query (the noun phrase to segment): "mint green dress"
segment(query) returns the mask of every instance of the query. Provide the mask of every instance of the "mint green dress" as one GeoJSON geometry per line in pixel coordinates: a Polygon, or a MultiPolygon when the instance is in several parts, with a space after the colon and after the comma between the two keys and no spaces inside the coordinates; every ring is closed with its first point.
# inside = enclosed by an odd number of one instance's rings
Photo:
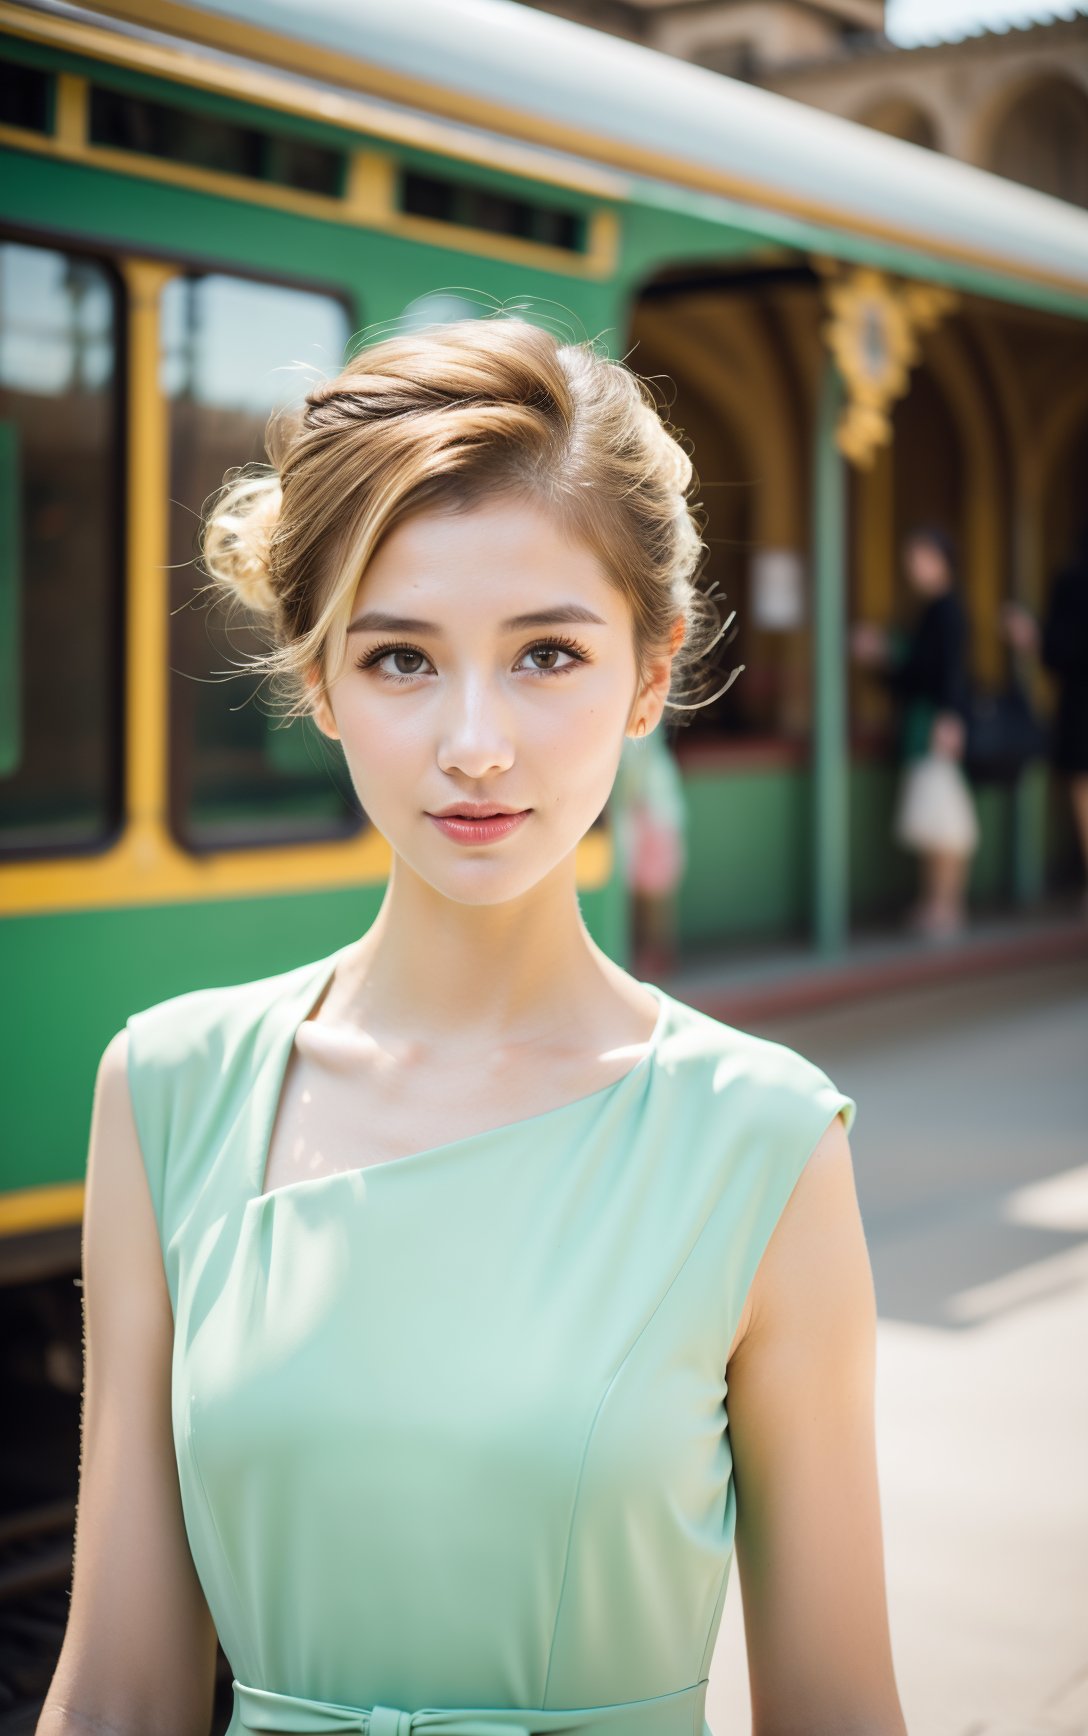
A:
{"type": "Polygon", "coordinates": [[[598,1730],[612,1736],[706,1736],[705,1691],[732,1563],[736,1509],[727,1409],[726,1357],[760,1256],[810,1153],[839,1111],[850,1129],[857,1105],[797,1051],[714,1020],[647,982],[660,1006],[651,1046],[621,1079],[555,1109],[392,1160],[262,1190],[269,1143],[295,1034],[331,976],[340,953],[257,981],[178,994],[128,1017],[130,1090],[159,1231],[173,1315],[172,1424],[184,1517],[193,1560],[235,1681],[230,1736],[245,1732],[361,1732],[370,1736],[514,1736],[598,1730]]]}

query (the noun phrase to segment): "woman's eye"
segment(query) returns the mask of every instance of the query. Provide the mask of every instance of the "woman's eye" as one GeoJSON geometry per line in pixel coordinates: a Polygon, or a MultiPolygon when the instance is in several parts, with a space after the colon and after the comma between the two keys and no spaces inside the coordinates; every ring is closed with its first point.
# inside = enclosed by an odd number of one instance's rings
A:
{"type": "MultiPolygon", "coordinates": [[[[379,645],[357,660],[357,667],[363,670],[374,668],[382,679],[399,684],[411,683],[423,673],[422,666],[430,662],[420,649],[406,645],[379,645]],[[404,660],[412,666],[403,668],[404,660]],[[386,667],[392,661],[393,667],[386,667]]],[[[520,667],[526,657],[536,657],[541,654],[552,661],[543,664],[537,663],[525,669],[526,673],[541,677],[564,675],[577,664],[588,660],[588,651],[575,640],[562,637],[538,642],[527,648],[519,662],[520,667]],[[557,656],[565,658],[564,662],[555,662],[557,656]]]]}
{"type": "Polygon", "coordinates": [[[529,648],[525,655],[535,657],[539,652],[550,658],[560,655],[568,658],[567,662],[560,664],[553,662],[543,667],[537,665],[534,672],[544,675],[564,673],[577,663],[586,661],[586,652],[573,641],[565,640],[549,640],[537,644],[529,648]]]}
{"type": "Polygon", "coordinates": [[[415,648],[405,645],[377,646],[364,656],[357,659],[357,667],[363,670],[376,668],[382,679],[395,682],[407,682],[413,680],[420,672],[418,666],[407,669],[399,668],[390,669],[383,667],[389,659],[427,660],[422,652],[415,648]]]}
{"type": "Polygon", "coordinates": [[[421,664],[427,662],[422,653],[405,647],[396,649],[385,654],[380,660],[383,664],[387,659],[394,659],[392,673],[399,677],[408,678],[419,674],[421,664]],[[399,660],[407,660],[410,666],[406,669],[399,660]]]}
{"type": "Polygon", "coordinates": [[[555,664],[560,656],[564,656],[564,651],[557,646],[531,646],[525,655],[549,659],[544,663],[536,663],[536,667],[542,674],[546,674],[555,668],[555,664]]]}

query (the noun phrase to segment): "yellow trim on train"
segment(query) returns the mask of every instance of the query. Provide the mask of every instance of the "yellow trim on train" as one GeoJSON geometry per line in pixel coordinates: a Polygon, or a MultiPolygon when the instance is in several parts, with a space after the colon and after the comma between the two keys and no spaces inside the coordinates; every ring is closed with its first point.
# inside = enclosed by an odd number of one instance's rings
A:
{"type": "Polygon", "coordinates": [[[598,209],[587,214],[587,250],[577,253],[545,243],[403,213],[394,205],[394,159],[366,148],[349,154],[348,196],[341,198],[280,187],[218,170],[205,170],[86,141],[87,81],[70,74],[61,74],[58,92],[58,129],[55,135],[43,135],[0,123],[0,144],[95,168],[351,226],[388,232],[431,248],[470,253],[568,276],[608,279],[615,273],[619,251],[619,221],[613,209],[598,209]]]}
{"type": "MultiPolygon", "coordinates": [[[[335,197],[258,182],[248,177],[166,161],[88,141],[88,81],[73,73],[58,74],[56,129],[51,136],[0,124],[0,144],[115,172],[330,221],[388,231],[429,247],[468,252],[566,275],[608,278],[617,270],[620,224],[615,210],[599,209],[587,214],[588,247],[580,254],[544,243],[406,214],[395,208],[394,158],[370,148],[349,151],[347,197],[335,197]]],[[[183,53],[103,37],[93,27],[28,16],[10,4],[0,2],[0,31],[82,52],[189,85],[221,92],[283,112],[292,112],[358,132],[367,130],[395,142],[621,204],[630,194],[625,180],[591,168],[546,161],[514,146],[497,165],[494,152],[445,124],[397,116],[354,98],[302,102],[288,82],[260,74],[227,75],[183,53]]]]}
{"type": "Polygon", "coordinates": [[[0,1237],[26,1234],[79,1224],[83,1218],[85,1187],[83,1183],[57,1183],[6,1191],[0,1195],[0,1237]]]}
{"type": "MultiPolygon", "coordinates": [[[[48,142],[53,145],[55,154],[70,154],[83,150],[88,134],[88,81],[71,73],[63,72],[57,76],[55,121],[53,136],[48,142]]],[[[15,134],[17,129],[7,128],[8,133],[15,134]]]]}
{"type": "Polygon", "coordinates": [[[498,167],[512,175],[591,197],[623,203],[631,197],[628,179],[599,165],[554,156],[548,151],[503,140],[502,163],[497,165],[494,146],[439,118],[395,112],[347,92],[329,91],[311,98],[293,82],[269,71],[241,68],[225,70],[181,49],[168,49],[107,34],[101,27],[27,13],[23,8],[2,0],[0,11],[0,32],[168,80],[198,90],[208,90],[281,113],[320,121],[332,127],[490,169],[498,167]]]}
{"type": "MultiPolygon", "coordinates": [[[[481,159],[503,169],[514,147],[507,139],[567,153],[582,164],[643,175],[655,181],[736,200],[774,212],[1003,275],[1083,297],[1082,280],[889,222],[878,222],[824,200],[806,198],[742,174],[709,167],[686,158],[606,136],[375,65],[268,29],[218,17],[172,0],[94,0],[97,8],[108,15],[185,38],[197,36],[208,46],[282,67],[372,96],[425,109],[449,122],[460,122],[503,134],[501,161],[486,146],[481,159]]],[[[241,95],[242,77],[236,70],[201,67],[197,78],[192,70],[195,57],[156,47],[154,51],[161,69],[174,55],[178,81],[241,95]]],[[[85,51],[114,62],[153,70],[149,46],[113,37],[85,51]]],[[[0,5],[0,28],[45,41],[39,18],[31,25],[5,0],[0,5]]],[[[295,95],[289,107],[319,119],[330,118],[332,99],[323,91],[306,107],[295,95]]],[[[268,95],[251,99],[286,108],[273,73],[252,76],[253,89],[263,80],[268,95]]],[[[72,32],[78,27],[93,39],[93,26],[75,26],[52,20],[54,41],[77,46],[72,32]]],[[[366,128],[389,135],[389,117],[366,128]]],[[[564,167],[558,164],[554,184],[561,185],[564,167]]],[[[551,181],[545,168],[536,173],[551,181]]]]}
{"type": "MultiPolygon", "coordinates": [[[[167,887],[187,856],[166,836],[161,817],[168,813],[169,701],[166,673],[169,666],[169,445],[168,410],[159,384],[161,292],[178,273],[178,266],[127,256],[117,261],[127,289],[127,427],[125,494],[127,503],[127,563],[125,577],[125,694],[124,787],[126,803],[126,833],[116,848],[98,860],[98,886],[109,887],[110,875],[102,876],[102,864],[108,863],[123,882],[165,881],[167,887]]],[[[93,865],[85,862],[79,878],[92,889],[97,884],[93,865]]]]}
{"type": "MultiPolygon", "coordinates": [[[[371,827],[355,839],[217,852],[197,857],[182,850],[158,822],[132,822],[116,845],[99,856],[0,864],[0,917],[172,903],[194,903],[227,898],[299,893],[385,882],[392,857],[386,840],[371,827]]],[[[604,827],[591,830],[578,844],[576,860],[577,885],[582,892],[606,885],[612,873],[614,850],[610,831],[604,827]]]]}

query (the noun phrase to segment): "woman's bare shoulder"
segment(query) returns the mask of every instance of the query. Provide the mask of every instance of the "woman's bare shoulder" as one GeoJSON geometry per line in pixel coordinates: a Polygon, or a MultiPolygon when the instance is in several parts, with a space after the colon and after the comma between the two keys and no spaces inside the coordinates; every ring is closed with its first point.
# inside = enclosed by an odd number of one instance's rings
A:
{"type": "Polygon", "coordinates": [[[146,1166],[137,1127],[129,1078],[130,1032],[122,1026],[107,1043],[99,1061],[95,1083],[85,1185],[83,1233],[84,1256],[99,1255],[99,1267],[109,1291],[120,1281],[111,1274],[120,1269],[127,1284],[146,1287],[145,1300],[157,1303],[164,1299],[165,1281],[157,1227],[146,1166]]]}
{"type": "Polygon", "coordinates": [[[772,1345],[802,1354],[819,1344],[822,1356],[838,1334],[844,1341],[854,1337],[860,1320],[868,1327],[875,1319],[872,1273],[857,1194],[854,1161],[846,1120],[849,1110],[834,1115],[803,1165],[763,1251],[750,1288],[734,1357],[752,1357],[772,1345]]]}

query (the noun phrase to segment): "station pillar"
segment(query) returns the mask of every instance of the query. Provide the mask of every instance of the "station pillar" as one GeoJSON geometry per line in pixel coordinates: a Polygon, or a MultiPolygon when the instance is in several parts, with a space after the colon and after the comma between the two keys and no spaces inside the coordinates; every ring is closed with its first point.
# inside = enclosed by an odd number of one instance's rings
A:
{"type": "Polygon", "coordinates": [[[813,451],[811,618],[812,670],[812,742],[810,779],[813,943],[816,952],[825,957],[844,952],[849,931],[849,759],[846,667],[846,500],[846,460],[837,443],[836,432],[844,395],[843,380],[833,354],[825,354],[813,451]]]}

